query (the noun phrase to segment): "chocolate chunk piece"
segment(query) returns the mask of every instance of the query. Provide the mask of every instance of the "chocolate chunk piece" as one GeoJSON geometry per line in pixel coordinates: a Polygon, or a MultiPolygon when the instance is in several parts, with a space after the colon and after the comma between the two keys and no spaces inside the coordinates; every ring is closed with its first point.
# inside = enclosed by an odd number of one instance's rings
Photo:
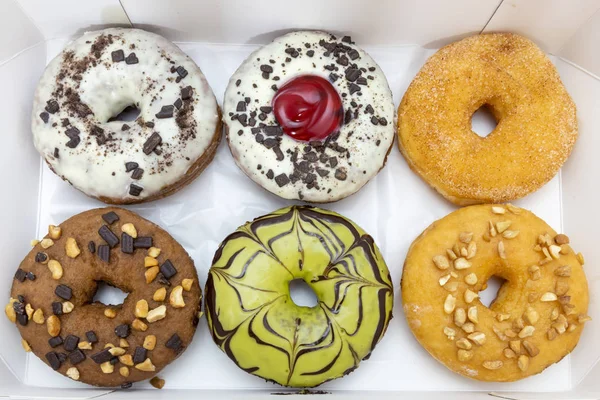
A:
{"type": "Polygon", "coordinates": [[[53,337],[48,340],[48,344],[49,344],[51,348],[55,348],[59,346],[63,343],[63,341],[62,337],[58,336],[54,337],[53,337]]]}
{"type": "Polygon", "coordinates": [[[151,121],[147,121],[146,123],[145,121],[145,126],[149,128],[153,128],[155,125],[155,123],[151,121]]]}
{"type": "Polygon", "coordinates": [[[131,329],[129,324],[123,324],[118,326],[117,326],[114,331],[117,336],[121,338],[126,338],[130,335],[131,329]]]}
{"type": "Polygon", "coordinates": [[[16,272],[14,276],[14,279],[18,280],[20,282],[24,282],[26,278],[26,272],[23,270],[19,268],[16,272]]]}
{"type": "Polygon", "coordinates": [[[67,147],[72,148],[76,148],[80,142],[80,138],[77,136],[72,138],[66,143],[66,145],[67,147]]]}
{"type": "Polygon", "coordinates": [[[123,232],[121,236],[121,251],[124,253],[129,254],[133,254],[134,250],[133,243],[133,238],[129,235],[128,234],[123,232]]]}
{"type": "Polygon", "coordinates": [[[177,74],[178,74],[181,79],[185,78],[188,74],[188,71],[182,66],[178,66],[176,69],[177,74]]]}
{"type": "Polygon", "coordinates": [[[18,295],[17,298],[20,303],[23,303],[24,306],[25,300],[25,299],[23,295],[18,295]]]}
{"type": "Polygon", "coordinates": [[[314,50],[308,50],[306,53],[307,56],[309,57],[313,57],[314,55],[314,50]]]}
{"type": "Polygon", "coordinates": [[[102,219],[108,224],[110,225],[114,223],[115,222],[119,221],[119,216],[114,212],[112,211],[102,215],[102,219]]]}
{"type": "Polygon", "coordinates": [[[282,161],[284,158],[283,152],[282,151],[280,147],[281,146],[275,146],[273,149],[274,153],[275,151],[277,161],[282,161]]]}
{"type": "Polygon", "coordinates": [[[130,129],[130,126],[127,124],[123,124],[121,128],[122,131],[126,131],[130,129]]]}
{"type": "Polygon", "coordinates": [[[125,164],[126,172],[129,172],[134,170],[139,167],[138,163],[134,162],[126,162],[125,164]]]}
{"type": "Polygon", "coordinates": [[[44,123],[48,123],[49,119],[49,113],[47,112],[43,112],[39,115],[40,117],[44,123]]]}
{"type": "Polygon", "coordinates": [[[53,351],[46,354],[45,357],[53,370],[57,370],[61,367],[61,363],[56,352],[53,351]]]}
{"type": "Polygon", "coordinates": [[[89,331],[87,332],[86,333],[86,337],[89,342],[93,344],[98,342],[98,339],[96,333],[93,331],[89,331]]]}
{"type": "Polygon", "coordinates": [[[141,248],[148,249],[153,246],[153,241],[152,237],[139,237],[134,239],[134,248],[141,248]]]}
{"type": "Polygon", "coordinates": [[[271,73],[273,72],[273,68],[269,65],[264,64],[260,66],[260,69],[262,72],[271,73]]]}
{"type": "Polygon", "coordinates": [[[72,297],[72,291],[70,287],[66,285],[62,284],[59,284],[55,289],[55,294],[59,297],[65,300],[70,300],[72,297]]]}
{"type": "Polygon", "coordinates": [[[110,247],[107,245],[99,245],[97,249],[97,253],[99,258],[103,261],[107,263],[111,262],[110,261],[110,247]]]}
{"type": "Polygon", "coordinates": [[[353,49],[348,52],[348,56],[349,56],[351,60],[354,60],[360,57],[359,52],[357,50],[353,49]]]}
{"type": "Polygon", "coordinates": [[[121,389],[125,389],[124,390],[128,389],[132,387],[132,382],[125,382],[121,384],[121,389]]]}
{"type": "Polygon", "coordinates": [[[48,113],[52,114],[56,113],[59,109],[59,106],[57,101],[55,100],[48,100],[45,109],[48,113]]]}
{"type": "Polygon", "coordinates": [[[174,110],[174,106],[172,105],[165,105],[167,106],[162,106],[160,112],[156,114],[156,118],[161,119],[170,118],[173,116],[174,110]]]}
{"type": "Polygon", "coordinates": [[[386,118],[383,118],[383,117],[379,119],[379,124],[383,126],[387,126],[387,122],[386,118]]]}
{"type": "Polygon", "coordinates": [[[98,231],[98,233],[107,244],[112,248],[114,248],[118,243],[119,245],[119,240],[117,236],[113,233],[107,225],[103,225],[98,231]]]}
{"type": "Polygon", "coordinates": [[[65,362],[67,359],[67,354],[63,352],[59,352],[61,353],[57,353],[58,358],[61,364],[65,362]]]}
{"type": "Polygon", "coordinates": [[[162,142],[162,138],[157,132],[153,132],[151,136],[146,140],[143,146],[143,152],[147,155],[148,155],[162,142]]]}
{"type": "Polygon", "coordinates": [[[344,124],[348,124],[352,120],[353,114],[351,109],[347,109],[345,115],[344,120],[344,124]]]}
{"type": "Polygon", "coordinates": [[[324,177],[328,175],[329,173],[329,171],[324,169],[318,168],[317,171],[318,175],[322,177],[324,177]]]}
{"type": "Polygon", "coordinates": [[[42,252],[38,252],[35,257],[35,262],[42,263],[49,259],[48,258],[47,254],[42,252]]]}
{"type": "Polygon", "coordinates": [[[125,55],[123,50],[121,49],[122,50],[117,50],[112,52],[111,55],[112,61],[115,62],[120,62],[125,60],[125,55]]]}
{"type": "Polygon", "coordinates": [[[352,43],[351,37],[349,36],[343,36],[341,40],[342,42],[350,44],[352,43]]]}
{"type": "Polygon", "coordinates": [[[61,315],[63,314],[62,309],[62,303],[58,302],[52,302],[52,311],[54,315],[61,315]]]}
{"type": "Polygon", "coordinates": [[[91,358],[95,363],[100,364],[111,360],[113,356],[112,355],[109,351],[108,347],[107,349],[104,349],[101,351],[92,355],[91,358]]]}
{"type": "Polygon", "coordinates": [[[57,160],[59,157],[59,149],[55,147],[54,150],[53,155],[57,160]]]}
{"type": "Polygon", "coordinates": [[[71,138],[71,139],[79,136],[80,135],[80,131],[78,128],[74,127],[70,127],[66,129],[65,133],[67,136],[67,137],[71,138]]]}
{"type": "Polygon", "coordinates": [[[143,190],[144,189],[140,186],[134,184],[130,184],[130,187],[129,194],[136,197],[140,195],[143,190]]]}
{"type": "Polygon", "coordinates": [[[270,149],[277,145],[279,143],[277,139],[272,138],[268,138],[263,141],[263,145],[268,149],[270,149]]]}
{"type": "Polygon", "coordinates": [[[25,326],[28,324],[28,316],[25,314],[18,314],[17,316],[17,320],[20,325],[25,326]]]}
{"type": "Polygon", "coordinates": [[[138,364],[143,362],[147,357],[147,350],[143,347],[139,346],[137,346],[134,352],[133,359],[134,364],[138,364]]]}
{"type": "Polygon", "coordinates": [[[377,125],[379,124],[379,120],[376,116],[372,116],[370,121],[373,125],[377,125]]]}
{"type": "Polygon", "coordinates": [[[281,174],[275,177],[275,180],[279,187],[282,187],[288,184],[290,180],[289,180],[288,176],[284,173],[281,174]]]}
{"type": "Polygon", "coordinates": [[[239,88],[239,86],[241,83],[241,79],[237,79],[235,83],[237,88],[238,86],[239,88]]]}
{"type": "Polygon", "coordinates": [[[125,59],[126,64],[130,65],[135,64],[137,64],[139,61],[135,53],[130,53],[125,59]]]}
{"type": "Polygon", "coordinates": [[[363,77],[359,77],[356,81],[357,84],[362,85],[366,85],[368,84],[367,79],[363,77]]]}
{"type": "Polygon", "coordinates": [[[92,254],[95,253],[96,249],[96,246],[94,242],[92,241],[91,240],[88,244],[88,249],[92,254]]]}
{"type": "Polygon", "coordinates": [[[373,108],[370,104],[365,107],[365,113],[374,114],[374,110],[373,108]]]}
{"type": "Polygon", "coordinates": [[[347,70],[346,68],[345,75],[346,79],[352,82],[356,81],[359,77],[361,73],[362,72],[358,69],[354,68],[348,68],[347,70]]]}
{"type": "Polygon", "coordinates": [[[141,179],[143,175],[144,171],[144,169],[140,168],[136,168],[133,172],[131,176],[132,179],[137,180],[141,179]]]}
{"type": "Polygon", "coordinates": [[[174,102],[174,106],[178,109],[180,109],[182,107],[183,103],[181,98],[179,98],[174,102]]]}
{"type": "Polygon", "coordinates": [[[268,114],[272,111],[272,107],[266,106],[261,106],[260,109],[261,112],[268,114]]]}
{"type": "Polygon", "coordinates": [[[73,351],[68,355],[69,360],[72,365],[76,365],[80,363],[86,359],[86,356],[81,349],[77,349],[73,351]]]}
{"type": "Polygon", "coordinates": [[[165,345],[168,348],[173,350],[178,351],[182,348],[182,342],[180,338],[177,333],[175,333],[168,339],[165,345]]]}
{"type": "Polygon", "coordinates": [[[31,272],[27,272],[26,277],[28,280],[33,281],[37,278],[36,277],[34,273],[30,271],[31,272]]]}
{"type": "Polygon", "coordinates": [[[160,272],[164,275],[166,279],[169,279],[177,273],[177,270],[169,259],[167,259],[160,267],[160,272]]]}
{"type": "Polygon", "coordinates": [[[70,352],[76,349],[78,344],[80,340],[80,338],[74,335],[69,335],[65,338],[63,348],[68,352],[70,352]]]}
{"type": "Polygon", "coordinates": [[[334,168],[337,166],[338,162],[337,157],[334,156],[329,158],[330,165],[333,169],[334,168]]]}
{"type": "Polygon", "coordinates": [[[349,90],[350,94],[353,94],[360,91],[361,89],[359,85],[352,83],[349,86],[349,90]]]}
{"type": "Polygon", "coordinates": [[[19,302],[14,302],[13,304],[13,308],[16,314],[19,315],[24,315],[26,314],[25,310],[24,297],[23,299],[19,299],[19,302]]]}
{"type": "Polygon", "coordinates": [[[239,101],[236,107],[236,111],[239,112],[245,112],[246,110],[246,105],[245,101],[239,101]]]}
{"type": "Polygon", "coordinates": [[[193,88],[190,86],[188,86],[181,89],[181,99],[183,100],[187,100],[191,98],[193,94],[193,88]]]}
{"type": "Polygon", "coordinates": [[[347,177],[347,176],[346,172],[342,169],[336,169],[335,174],[334,173],[335,178],[341,181],[345,181],[347,177]]]}

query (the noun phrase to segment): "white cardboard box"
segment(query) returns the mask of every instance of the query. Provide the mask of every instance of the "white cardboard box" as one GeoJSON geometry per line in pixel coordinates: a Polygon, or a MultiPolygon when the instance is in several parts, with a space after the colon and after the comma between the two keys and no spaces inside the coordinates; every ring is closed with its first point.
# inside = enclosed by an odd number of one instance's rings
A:
{"type": "MultiPolygon", "coordinates": [[[[596,203],[600,173],[600,138],[595,129],[600,122],[600,57],[595,46],[600,36],[600,0],[305,0],[298,2],[279,0],[161,0],[0,0],[0,116],[3,128],[0,162],[5,189],[2,198],[0,240],[0,293],[8,293],[16,266],[27,252],[30,239],[42,236],[48,223],[57,223],[78,212],[101,205],[60,181],[43,165],[31,142],[30,117],[32,98],[37,81],[49,60],[72,38],[85,31],[111,26],[133,26],[159,33],[174,41],[200,65],[220,102],[229,76],[252,50],[282,33],[296,29],[321,29],[350,35],[372,55],[388,76],[396,104],[425,59],[442,45],[472,34],[490,31],[510,31],[527,35],[550,54],[578,108],[580,135],[574,151],[559,175],[541,190],[517,202],[547,220],[556,229],[569,234],[576,249],[584,253],[591,295],[590,316],[600,322],[600,250],[595,241],[600,212],[596,203]]],[[[373,181],[351,198],[326,206],[351,218],[373,235],[382,250],[396,285],[395,319],[371,358],[351,375],[319,387],[337,398],[472,399],[490,395],[511,399],[564,398],[591,399],[600,398],[600,354],[598,322],[589,322],[574,353],[539,375],[513,384],[484,384],[452,374],[423,351],[406,327],[398,294],[401,268],[409,244],[429,223],[455,209],[409,170],[395,146],[386,167],[373,181]]],[[[241,372],[213,345],[203,320],[192,345],[178,361],[164,370],[167,385],[161,392],[144,383],[129,391],[94,389],[58,376],[34,356],[21,351],[17,330],[2,316],[0,324],[0,398],[175,398],[179,399],[270,398],[272,393],[294,393],[241,372]]],[[[174,197],[130,208],[165,227],[194,257],[202,285],[219,241],[243,222],[289,203],[263,192],[236,168],[226,146],[222,145],[213,164],[192,184],[174,197]]]]}

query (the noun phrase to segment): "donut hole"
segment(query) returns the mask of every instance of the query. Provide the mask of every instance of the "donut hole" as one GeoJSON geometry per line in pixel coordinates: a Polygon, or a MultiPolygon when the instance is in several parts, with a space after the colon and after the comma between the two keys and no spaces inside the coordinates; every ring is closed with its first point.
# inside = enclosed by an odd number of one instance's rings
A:
{"type": "Polygon", "coordinates": [[[475,111],[471,118],[471,130],[476,134],[481,137],[486,137],[492,132],[493,132],[497,125],[497,121],[491,109],[491,106],[487,104],[484,104],[475,111]]]}
{"type": "Polygon", "coordinates": [[[136,106],[132,104],[127,106],[122,110],[118,113],[109,118],[107,122],[120,121],[126,122],[133,121],[138,118],[141,111],[136,106]]]}
{"type": "Polygon", "coordinates": [[[118,305],[122,304],[127,296],[127,293],[118,288],[111,285],[103,281],[97,283],[97,289],[95,294],[93,298],[93,302],[99,302],[106,305],[118,305]]]}
{"type": "Polygon", "coordinates": [[[502,287],[507,281],[507,280],[501,277],[494,275],[488,279],[486,283],[487,287],[483,290],[478,293],[480,300],[482,304],[489,308],[498,296],[498,294],[502,287]]]}
{"type": "Polygon", "coordinates": [[[306,307],[313,307],[317,305],[318,301],[317,297],[315,293],[309,285],[302,279],[295,279],[289,282],[289,286],[290,296],[292,300],[296,305],[306,307]]]}

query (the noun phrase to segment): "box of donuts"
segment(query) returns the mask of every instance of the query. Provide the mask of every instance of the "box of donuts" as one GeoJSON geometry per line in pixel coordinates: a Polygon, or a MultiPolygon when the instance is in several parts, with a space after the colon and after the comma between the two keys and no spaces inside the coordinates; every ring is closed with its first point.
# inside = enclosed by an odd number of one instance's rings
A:
{"type": "Polygon", "coordinates": [[[0,397],[38,399],[197,399],[298,397],[452,399],[595,399],[600,397],[600,303],[600,251],[595,240],[600,214],[598,205],[600,61],[595,45],[600,34],[600,0],[551,1],[531,0],[427,0],[423,1],[307,0],[299,4],[278,1],[104,0],[0,0],[0,104],[3,138],[0,154],[3,179],[0,284],[0,397]]]}

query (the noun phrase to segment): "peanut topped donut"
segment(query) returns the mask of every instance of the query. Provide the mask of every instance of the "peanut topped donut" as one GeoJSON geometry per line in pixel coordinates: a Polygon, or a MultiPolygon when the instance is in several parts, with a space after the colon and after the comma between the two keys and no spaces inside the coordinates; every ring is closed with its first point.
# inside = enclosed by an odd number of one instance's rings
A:
{"type": "Polygon", "coordinates": [[[467,38],[442,48],[427,61],[408,88],[399,107],[399,146],[410,167],[442,195],[453,203],[461,205],[502,202],[520,198],[540,188],[552,178],[569,156],[577,138],[576,108],[552,63],[534,43],[520,36],[512,34],[484,34],[467,38]],[[497,121],[497,127],[486,137],[482,137],[471,131],[471,117],[482,106],[489,107],[497,121]]]}
{"type": "Polygon", "coordinates": [[[57,226],[50,225],[48,235],[34,247],[21,263],[15,275],[9,303],[5,309],[8,318],[18,326],[25,351],[31,351],[55,370],[75,380],[98,386],[127,388],[134,382],[151,378],[181,354],[192,340],[198,321],[201,298],[201,291],[193,262],[185,250],[165,231],[134,213],[120,208],[92,209],[74,216],[57,226]],[[99,282],[104,282],[129,293],[122,305],[109,306],[93,301],[99,282]]]}
{"type": "Polygon", "coordinates": [[[137,203],[161,198],[173,193],[192,181],[212,160],[221,137],[219,112],[216,100],[204,76],[196,64],[174,44],[160,36],[137,29],[108,29],[100,31],[89,32],[71,43],[48,65],[38,85],[33,103],[32,128],[35,146],[52,170],[58,175],[86,194],[108,203],[119,204],[137,203]],[[127,107],[135,107],[141,112],[135,121],[127,122],[112,120],[127,107]]]}
{"type": "Polygon", "coordinates": [[[586,315],[589,301],[587,281],[582,267],[583,257],[572,250],[567,235],[557,233],[542,220],[529,211],[509,205],[479,205],[462,208],[433,223],[411,245],[405,262],[402,279],[402,296],[404,312],[412,332],[423,347],[435,358],[453,371],[473,379],[485,381],[514,381],[539,373],[571,352],[577,344],[585,322],[591,319],[586,315]],[[479,301],[478,292],[486,288],[486,283],[493,275],[507,280],[499,290],[496,298],[488,308],[479,301]]]}
{"type": "Polygon", "coordinates": [[[229,146],[236,163],[246,175],[267,190],[281,197],[319,203],[336,201],[353,194],[375,176],[384,165],[394,139],[395,121],[393,99],[385,76],[374,60],[346,36],[340,39],[328,33],[313,31],[299,31],[282,36],[252,53],[232,76],[225,94],[223,121],[226,125],[229,146]]]}

